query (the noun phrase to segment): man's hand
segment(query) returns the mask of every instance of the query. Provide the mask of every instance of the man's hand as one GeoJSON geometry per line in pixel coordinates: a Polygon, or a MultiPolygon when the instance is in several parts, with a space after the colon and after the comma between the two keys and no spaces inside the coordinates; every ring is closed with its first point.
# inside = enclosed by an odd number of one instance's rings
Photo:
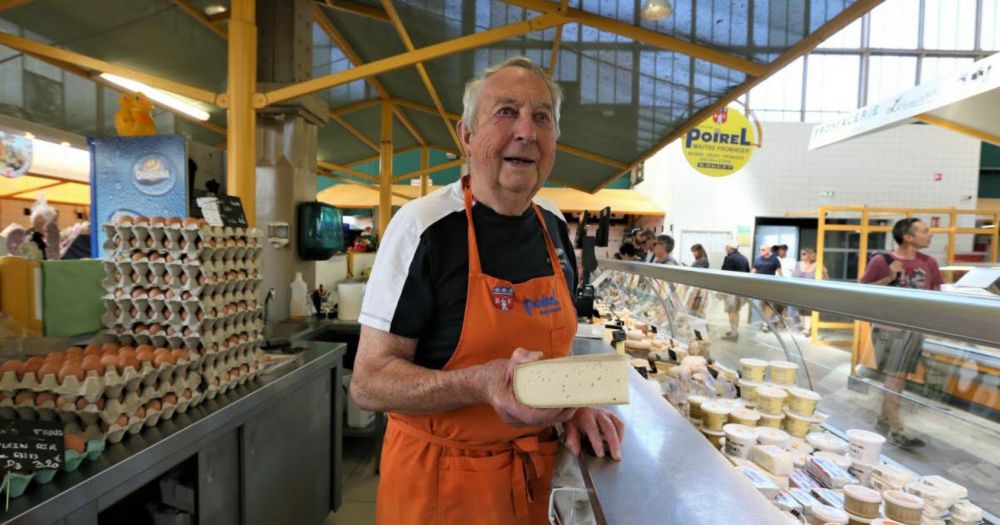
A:
{"type": "Polygon", "coordinates": [[[621,444],[624,434],[624,423],[607,410],[596,408],[579,408],[571,419],[564,424],[566,446],[576,457],[580,455],[582,443],[582,435],[586,435],[598,457],[604,457],[604,448],[603,441],[608,442],[608,448],[612,458],[616,460],[621,460],[621,444]]]}
{"type": "Polygon", "coordinates": [[[890,271],[893,272],[893,279],[895,279],[900,273],[904,271],[905,267],[899,260],[894,260],[889,266],[890,271]]]}
{"type": "Polygon", "coordinates": [[[493,407],[504,422],[512,426],[546,426],[565,421],[572,417],[576,409],[571,408],[563,409],[537,409],[526,406],[518,402],[514,394],[512,384],[514,368],[519,364],[539,360],[544,355],[540,352],[534,352],[521,348],[517,348],[509,359],[502,359],[491,361],[483,365],[484,390],[485,400],[493,407]]]}

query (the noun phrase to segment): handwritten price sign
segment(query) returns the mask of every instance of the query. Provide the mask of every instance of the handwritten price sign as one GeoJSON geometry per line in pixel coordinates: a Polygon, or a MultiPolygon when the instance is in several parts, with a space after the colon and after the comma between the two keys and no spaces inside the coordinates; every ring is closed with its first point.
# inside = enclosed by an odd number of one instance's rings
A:
{"type": "Polygon", "coordinates": [[[43,470],[60,468],[64,458],[64,441],[62,424],[58,422],[15,420],[0,420],[0,472],[10,472],[27,473],[43,470]]]}

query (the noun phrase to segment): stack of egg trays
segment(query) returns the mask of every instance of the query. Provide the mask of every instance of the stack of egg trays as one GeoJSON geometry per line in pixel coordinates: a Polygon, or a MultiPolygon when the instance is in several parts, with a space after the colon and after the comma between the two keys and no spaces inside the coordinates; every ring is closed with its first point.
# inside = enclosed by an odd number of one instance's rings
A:
{"type": "Polygon", "coordinates": [[[202,379],[197,369],[200,359],[186,359],[173,364],[164,363],[157,369],[151,362],[142,362],[140,371],[129,365],[120,374],[114,366],[108,366],[102,375],[91,369],[82,382],[70,374],[60,384],[54,374],[49,374],[39,381],[33,373],[27,373],[19,381],[15,372],[9,371],[0,378],[0,390],[6,393],[0,399],[0,418],[54,421],[58,419],[68,426],[77,423],[86,426],[97,426],[97,431],[84,436],[89,440],[116,443],[127,433],[134,434],[140,431],[143,425],[154,426],[160,418],[169,419],[176,411],[185,412],[190,404],[200,402],[203,396],[197,389],[202,379]],[[136,417],[135,410],[154,399],[160,399],[171,392],[179,397],[175,407],[165,407],[160,411],[147,412],[144,417],[136,417]],[[17,395],[24,392],[55,394],[39,404],[36,395],[30,397],[17,395]],[[128,425],[117,424],[122,414],[128,416],[128,425]],[[191,397],[182,398],[184,390],[191,390],[191,397]]]}
{"type": "Polygon", "coordinates": [[[109,293],[104,298],[106,313],[104,320],[110,334],[125,344],[150,344],[174,348],[185,347],[205,353],[203,349],[237,334],[263,331],[262,308],[257,299],[260,282],[260,257],[262,236],[254,230],[190,225],[150,226],[147,221],[137,225],[135,219],[126,218],[115,225],[103,225],[109,238],[105,246],[115,249],[104,265],[107,276],[104,284],[109,293]]]}
{"type": "Polygon", "coordinates": [[[240,337],[240,342],[229,346],[227,350],[218,351],[202,361],[199,370],[204,380],[205,399],[211,399],[256,377],[262,368],[260,357],[260,347],[264,340],[259,336],[255,339],[248,339],[245,344],[240,337]]]}

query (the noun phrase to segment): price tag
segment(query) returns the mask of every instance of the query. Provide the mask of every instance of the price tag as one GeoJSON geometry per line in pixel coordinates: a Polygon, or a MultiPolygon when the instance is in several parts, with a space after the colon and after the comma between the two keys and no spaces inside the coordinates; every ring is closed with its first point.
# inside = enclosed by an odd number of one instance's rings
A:
{"type": "Polygon", "coordinates": [[[244,209],[242,203],[238,197],[234,196],[219,196],[215,197],[199,197],[196,201],[201,210],[202,216],[210,225],[216,226],[241,227],[245,229],[248,225],[244,209]]]}
{"type": "Polygon", "coordinates": [[[17,420],[0,420],[0,469],[4,473],[8,472],[29,473],[41,470],[61,468],[64,457],[64,433],[62,424],[58,422],[17,420]]]}

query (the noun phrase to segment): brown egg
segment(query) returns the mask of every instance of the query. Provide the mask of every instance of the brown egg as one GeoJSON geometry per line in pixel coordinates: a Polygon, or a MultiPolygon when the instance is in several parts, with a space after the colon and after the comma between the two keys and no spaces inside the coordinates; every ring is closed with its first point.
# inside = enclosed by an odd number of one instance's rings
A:
{"type": "Polygon", "coordinates": [[[176,335],[179,331],[173,326],[168,326],[165,330],[165,332],[168,337],[176,335]]]}
{"type": "Polygon", "coordinates": [[[76,377],[79,381],[83,381],[85,374],[84,368],[82,366],[82,362],[78,361],[65,361],[58,374],[58,379],[60,383],[64,383],[64,381],[67,377],[72,376],[76,377]]]}
{"type": "Polygon", "coordinates": [[[164,226],[166,222],[166,218],[159,216],[154,216],[149,219],[150,226],[164,226]]]}
{"type": "Polygon", "coordinates": [[[161,402],[157,399],[153,399],[147,403],[146,408],[148,412],[153,410],[158,411],[162,408],[161,402]]]}
{"type": "Polygon", "coordinates": [[[178,248],[178,249],[182,250],[186,249],[188,243],[187,243],[186,239],[181,238],[177,240],[178,248]]]}
{"type": "Polygon", "coordinates": [[[143,297],[144,296],[148,296],[148,291],[144,288],[137,288],[132,291],[131,295],[134,299],[143,297]]]}
{"type": "Polygon", "coordinates": [[[136,352],[136,357],[140,363],[148,362],[152,365],[155,357],[155,356],[152,350],[142,350],[136,352]]]}
{"type": "Polygon", "coordinates": [[[151,252],[148,256],[149,263],[150,262],[155,262],[160,260],[160,259],[164,257],[158,252],[151,252]]]}
{"type": "Polygon", "coordinates": [[[135,283],[139,282],[140,278],[140,276],[137,272],[133,271],[130,276],[131,282],[135,283]]]}
{"type": "Polygon", "coordinates": [[[86,407],[90,404],[83,397],[80,397],[75,401],[75,405],[76,409],[81,411],[86,409],[86,407]]]}
{"type": "Polygon", "coordinates": [[[181,299],[184,301],[186,301],[192,298],[192,294],[188,291],[184,291],[182,294],[181,299]]]}
{"type": "Polygon", "coordinates": [[[103,375],[105,371],[105,365],[101,362],[101,358],[92,358],[88,357],[83,360],[82,365],[85,374],[89,374],[93,372],[98,375],[103,375]]]}
{"type": "Polygon", "coordinates": [[[147,344],[141,344],[135,348],[135,353],[138,355],[140,352],[147,351],[147,350],[151,352],[154,350],[154,346],[147,344]]]}
{"type": "Polygon", "coordinates": [[[113,368],[117,366],[118,356],[115,354],[106,354],[101,357],[100,363],[105,369],[109,367],[113,368]]]}
{"type": "Polygon", "coordinates": [[[183,333],[184,337],[190,337],[193,332],[191,328],[186,326],[183,329],[183,333]]]}
{"type": "Polygon", "coordinates": [[[133,332],[137,334],[147,334],[150,330],[149,326],[145,324],[141,323],[137,324],[133,327],[133,332]]]}
{"type": "Polygon", "coordinates": [[[116,220],[116,225],[127,225],[134,224],[134,220],[132,216],[126,215],[120,215],[116,220]]]}
{"type": "Polygon", "coordinates": [[[149,335],[151,336],[160,334],[164,331],[162,326],[160,325],[154,324],[149,327],[149,335]]]}
{"type": "Polygon", "coordinates": [[[186,349],[179,348],[172,350],[172,354],[177,361],[185,361],[189,359],[189,351],[186,349]]]}
{"type": "Polygon", "coordinates": [[[128,425],[128,418],[126,415],[122,414],[115,421],[116,425],[123,427],[128,425]]]}
{"type": "Polygon", "coordinates": [[[86,450],[86,444],[83,438],[76,434],[66,433],[68,434],[64,434],[64,448],[67,450],[72,450],[82,455],[86,450]]]}
{"type": "Polygon", "coordinates": [[[19,406],[31,404],[33,402],[35,395],[34,393],[28,390],[22,390],[17,392],[14,398],[14,403],[19,406]]]}
{"type": "Polygon", "coordinates": [[[127,346],[122,348],[118,353],[118,357],[126,356],[135,357],[136,351],[131,347],[127,346]]]}
{"type": "Polygon", "coordinates": [[[172,393],[169,393],[163,396],[163,406],[170,405],[175,405],[178,400],[176,394],[172,393]]]}
{"type": "Polygon", "coordinates": [[[159,368],[164,365],[174,365],[176,361],[172,355],[168,354],[161,354],[154,357],[154,367],[159,368]]]}
{"type": "Polygon", "coordinates": [[[146,238],[145,243],[146,248],[153,248],[155,243],[155,239],[151,236],[146,238]]]}
{"type": "Polygon", "coordinates": [[[176,258],[172,255],[168,253],[164,258],[166,263],[170,263],[174,261],[175,259],[176,258]]]}
{"type": "Polygon", "coordinates": [[[9,372],[13,372],[18,373],[21,367],[24,363],[20,360],[16,359],[12,359],[4,362],[0,367],[0,376],[9,372]]]}
{"type": "Polygon", "coordinates": [[[191,390],[189,389],[185,389],[182,395],[186,399],[191,399],[192,395],[193,395],[191,390]]]}
{"type": "MultiPolygon", "coordinates": [[[[149,298],[155,298],[159,297],[163,295],[163,293],[160,289],[156,288],[154,288],[149,290],[149,298]]],[[[166,278],[166,273],[165,276],[166,278]]]]}
{"type": "MultiPolygon", "coordinates": [[[[138,262],[142,261],[145,257],[145,255],[141,252],[135,252],[137,253],[133,253],[130,257],[131,262],[138,262]]],[[[138,281],[137,277],[133,277],[133,281],[138,281]]]]}
{"type": "Polygon", "coordinates": [[[138,359],[132,355],[123,355],[119,357],[117,365],[117,369],[120,374],[124,372],[127,368],[132,368],[136,370],[140,369],[140,364],[138,359]]]}
{"type": "Polygon", "coordinates": [[[47,361],[38,369],[37,374],[37,378],[40,380],[44,378],[49,375],[57,375],[62,366],[62,361],[47,361]]]}
{"type": "Polygon", "coordinates": [[[244,364],[239,367],[239,371],[241,375],[249,372],[249,368],[248,365],[244,364]]]}
{"type": "Polygon", "coordinates": [[[182,225],[185,227],[195,227],[200,226],[197,218],[187,217],[182,219],[182,225]]]}
{"type": "Polygon", "coordinates": [[[66,351],[66,353],[67,357],[76,355],[78,356],[82,356],[83,354],[83,349],[79,347],[75,346],[74,346],[70,348],[66,351]]]}
{"type": "Polygon", "coordinates": [[[187,275],[183,273],[179,275],[179,281],[181,285],[186,285],[188,281],[189,280],[187,275]]]}
{"type": "Polygon", "coordinates": [[[97,400],[96,404],[97,408],[99,411],[103,411],[105,407],[106,403],[104,398],[102,397],[97,400]]]}
{"type": "Polygon", "coordinates": [[[170,218],[166,218],[165,224],[168,226],[178,225],[182,225],[184,223],[183,222],[182,218],[178,217],[168,217],[170,218]]]}
{"type": "Polygon", "coordinates": [[[241,333],[238,338],[238,342],[241,343],[245,343],[249,341],[249,336],[245,333],[241,333]]]}
{"type": "Polygon", "coordinates": [[[173,277],[172,275],[168,273],[164,273],[162,277],[163,281],[164,284],[168,286],[172,284],[173,282],[173,277]]]}
{"type": "Polygon", "coordinates": [[[168,300],[172,300],[175,296],[175,292],[172,290],[168,289],[164,294],[166,299],[168,300]]]}
{"type": "Polygon", "coordinates": [[[120,307],[116,307],[114,311],[114,314],[116,318],[120,317],[122,315],[123,311],[120,307]]]}
{"type": "Polygon", "coordinates": [[[110,342],[102,345],[101,350],[102,353],[109,352],[117,352],[120,348],[118,344],[110,342]]]}
{"type": "Polygon", "coordinates": [[[18,371],[19,378],[23,380],[27,374],[35,374],[36,379],[40,379],[38,375],[39,368],[44,364],[44,358],[35,356],[28,359],[22,364],[18,371]]]}
{"type": "Polygon", "coordinates": [[[57,352],[52,352],[46,355],[44,358],[46,362],[51,362],[53,361],[61,363],[65,358],[66,354],[62,352],[56,351],[57,352]]]}
{"type": "Polygon", "coordinates": [[[54,404],[57,398],[56,394],[49,392],[38,392],[35,397],[35,406],[42,406],[46,403],[52,401],[54,404]]]}
{"type": "Polygon", "coordinates": [[[56,408],[59,409],[65,409],[65,407],[69,402],[65,396],[59,396],[56,400],[56,408]]]}
{"type": "Polygon", "coordinates": [[[128,294],[122,289],[120,288],[115,290],[114,295],[115,293],[115,298],[123,298],[128,294]]]}
{"type": "Polygon", "coordinates": [[[139,418],[141,419],[146,417],[146,410],[142,405],[135,410],[135,417],[139,418]]]}

